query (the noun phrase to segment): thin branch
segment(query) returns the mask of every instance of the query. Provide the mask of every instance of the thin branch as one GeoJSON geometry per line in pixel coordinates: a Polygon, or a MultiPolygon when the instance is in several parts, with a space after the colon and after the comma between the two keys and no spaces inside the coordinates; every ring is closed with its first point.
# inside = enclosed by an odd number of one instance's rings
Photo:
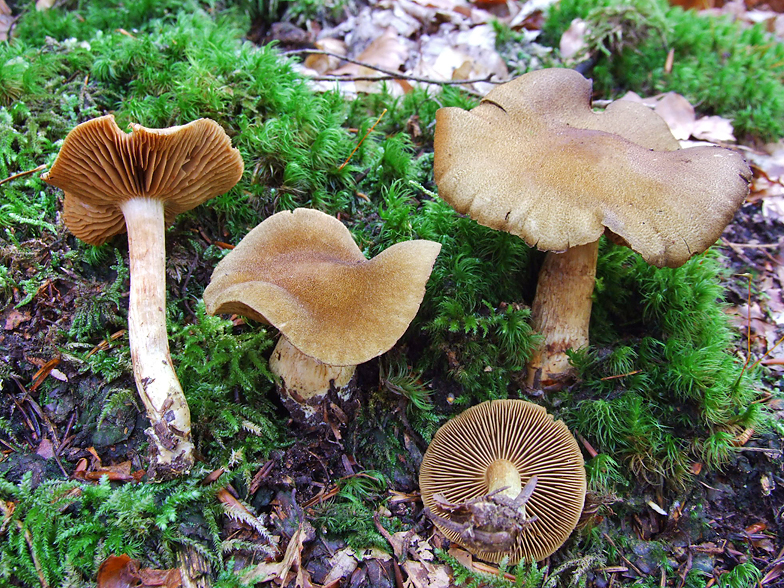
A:
{"type": "Polygon", "coordinates": [[[43,170],[47,167],[44,163],[34,169],[21,172],[12,175],[4,179],[0,180],[0,184],[2,184],[12,180],[38,172],[43,170]]]}
{"type": "Polygon", "coordinates": [[[342,170],[345,167],[367,137],[370,134],[380,121],[382,117],[386,114],[387,110],[385,107],[384,109],[375,122],[365,134],[351,152],[347,159],[343,163],[338,169],[338,171],[342,170]]]}
{"type": "Polygon", "coordinates": [[[464,85],[481,82],[496,84],[501,84],[505,82],[492,80],[494,74],[490,74],[482,78],[469,79],[465,80],[447,80],[441,81],[428,78],[423,78],[389,70],[364,62],[356,60],[331,52],[320,50],[302,49],[284,52],[282,55],[310,54],[331,56],[384,74],[384,76],[373,77],[369,76],[356,77],[348,76],[319,76],[311,79],[319,81],[375,81],[384,80],[401,79],[436,85],[464,85]]]}

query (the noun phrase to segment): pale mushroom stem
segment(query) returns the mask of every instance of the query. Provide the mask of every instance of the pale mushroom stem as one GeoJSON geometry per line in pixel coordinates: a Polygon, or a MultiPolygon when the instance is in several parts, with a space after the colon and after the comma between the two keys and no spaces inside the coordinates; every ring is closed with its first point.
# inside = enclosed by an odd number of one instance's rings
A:
{"type": "Polygon", "coordinates": [[[502,488],[506,488],[499,493],[513,499],[519,495],[522,489],[522,482],[521,477],[517,468],[511,461],[504,459],[498,459],[490,463],[485,474],[488,487],[488,493],[491,493],[502,488]]]}
{"type": "Polygon", "coordinates": [[[128,319],[130,346],[135,381],[152,426],[146,431],[155,446],[149,474],[155,479],[168,479],[185,473],[192,467],[194,458],[191,437],[189,408],[172,363],[169,350],[166,321],[165,236],[164,204],[162,200],[147,198],[135,198],[121,204],[128,233],[130,268],[130,294],[128,319]]]}
{"type": "Polygon", "coordinates": [[[534,388],[555,384],[564,380],[571,370],[567,350],[577,350],[587,346],[589,341],[589,328],[599,242],[573,247],[562,253],[548,252],[539,273],[537,287],[532,309],[532,328],[543,337],[528,364],[527,385],[534,388]]]}
{"type": "Polygon", "coordinates": [[[317,404],[333,387],[339,391],[349,385],[357,366],[335,366],[321,362],[299,351],[285,336],[281,336],[270,358],[269,365],[271,370],[279,379],[279,392],[284,403],[290,411],[302,410],[306,421],[317,418],[317,404]]]}

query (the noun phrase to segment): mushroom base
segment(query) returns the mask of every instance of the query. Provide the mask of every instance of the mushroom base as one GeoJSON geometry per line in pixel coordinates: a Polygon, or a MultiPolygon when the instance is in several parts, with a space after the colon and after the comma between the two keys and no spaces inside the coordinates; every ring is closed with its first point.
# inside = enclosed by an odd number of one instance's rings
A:
{"type": "Polygon", "coordinates": [[[348,393],[348,388],[357,366],[335,366],[323,363],[301,352],[288,341],[287,337],[281,336],[269,360],[270,369],[278,380],[278,390],[284,404],[296,421],[308,424],[318,424],[324,421],[321,406],[327,394],[332,390],[336,390],[339,396],[343,393],[348,393]]]}
{"type": "Polygon", "coordinates": [[[539,274],[536,293],[532,308],[532,328],[544,337],[527,365],[527,385],[532,388],[557,388],[573,377],[573,372],[566,350],[579,350],[589,344],[589,327],[599,242],[596,242],[574,247],[562,253],[548,252],[539,274]]]}

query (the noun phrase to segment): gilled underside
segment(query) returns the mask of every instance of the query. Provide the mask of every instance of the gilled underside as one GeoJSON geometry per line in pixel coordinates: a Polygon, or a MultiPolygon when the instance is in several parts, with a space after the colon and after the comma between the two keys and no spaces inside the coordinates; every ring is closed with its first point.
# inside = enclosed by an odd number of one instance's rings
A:
{"type": "MultiPolygon", "coordinates": [[[[441,507],[433,497],[438,494],[451,503],[462,503],[486,495],[490,488],[487,470],[500,461],[513,464],[523,482],[528,482],[533,476],[537,477],[536,486],[525,507],[527,515],[537,517],[533,523],[521,530],[511,551],[492,551],[471,549],[483,560],[497,562],[507,555],[511,564],[524,558],[528,561],[539,561],[554,552],[570,535],[581,515],[586,487],[585,474],[582,455],[574,439],[562,421],[555,421],[542,407],[520,400],[488,401],[469,409],[439,429],[425,454],[420,471],[420,488],[424,505],[437,515],[448,518],[452,515],[441,507]]],[[[465,540],[453,530],[446,528],[435,520],[441,531],[452,540],[465,545],[465,540]]]]}
{"type": "Polygon", "coordinates": [[[242,174],[242,163],[220,126],[207,119],[201,119],[182,126],[165,129],[149,129],[134,124],[132,134],[124,133],[117,125],[112,114],[86,122],[69,134],[55,163],[44,179],[49,183],[64,190],[66,195],[63,209],[64,221],[74,235],[88,243],[97,245],[124,231],[124,220],[118,204],[134,198],[145,197],[164,201],[166,223],[171,223],[177,214],[193,208],[205,200],[230,189],[242,174]]]}

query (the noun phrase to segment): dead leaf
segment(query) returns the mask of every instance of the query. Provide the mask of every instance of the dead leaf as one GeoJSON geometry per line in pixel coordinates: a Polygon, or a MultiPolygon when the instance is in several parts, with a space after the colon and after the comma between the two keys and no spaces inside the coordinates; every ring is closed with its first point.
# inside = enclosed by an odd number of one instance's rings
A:
{"type": "Polygon", "coordinates": [[[331,568],[323,582],[323,586],[328,586],[350,576],[357,568],[359,563],[352,548],[344,548],[336,553],[329,561],[331,568]]]}
{"type": "Polygon", "coordinates": [[[12,12],[4,0],[0,0],[0,42],[8,40],[8,34],[16,18],[12,16],[12,12]]]}
{"type": "MultiPolygon", "coordinates": [[[[408,49],[401,39],[395,27],[388,27],[382,36],[376,38],[355,60],[390,71],[397,72],[406,60],[408,56],[408,49]]],[[[329,75],[356,77],[378,77],[384,75],[377,71],[351,62],[341,67],[330,71],[329,75]]],[[[355,81],[357,91],[366,93],[379,92],[381,88],[377,82],[355,81]]]]}
{"type": "Polygon", "coordinates": [[[767,524],[763,522],[758,522],[750,525],[745,528],[745,533],[750,534],[759,533],[767,529],[767,524]]]}
{"type": "MultiPolygon", "coordinates": [[[[29,312],[23,311],[21,312],[16,309],[11,309],[5,319],[4,330],[8,331],[12,331],[21,324],[30,320],[31,316],[29,312]]],[[[0,35],[2,35],[2,15],[0,15],[0,35]]],[[[6,40],[0,36],[0,42],[1,41],[6,40]]],[[[1,3],[4,0],[0,0],[1,3]]]]}
{"type": "Polygon", "coordinates": [[[54,367],[58,365],[62,361],[58,356],[48,361],[42,366],[37,371],[34,375],[29,386],[31,392],[36,390],[50,374],[54,367]]]}
{"type": "Polygon", "coordinates": [[[74,472],[74,478],[90,481],[98,481],[105,475],[110,481],[127,482],[139,482],[144,475],[144,470],[133,472],[131,461],[125,461],[120,463],[107,466],[100,465],[91,471],[87,472],[82,471],[74,472]]]}
{"type": "Polygon", "coordinates": [[[179,569],[158,570],[146,569],[140,569],[138,560],[131,559],[128,555],[124,554],[120,556],[110,556],[100,566],[97,578],[97,588],[180,588],[182,583],[179,569]]]}
{"type": "Polygon", "coordinates": [[[567,62],[576,61],[585,57],[585,48],[586,50],[585,36],[588,30],[588,25],[586,21],[579,19],[574,19],[567,30],[563,33],[559,44],[559,48],[562,59],[567,62]]]}
{"type": "Polygon", "coordinates": [[[450,588],[451,584],[450,575],[446,566],[407,560],[402,566],[408,575],[408,582],[405,584],[414,588],[450,588]]]}
{"type": "MultiPolygon", "coordinates": [[[[314,71],[320,75],[324,74],[339,67],[340,63],[340,59],[329,55],[313,54],[307,56],[304,62],[304,66],[314,71]]],[[[325,38],[315,42],[316,48],[320,50],[343,56],[347,56],[347,48],[345,42],[339,39],[329,38],[325,38]]]]}
{"type": "Polygon", "coordinates": [[[719,116],[704,116],[697,119],[694,124],[692,129],[691,134],[695,139],[717,143],[724,142],[734,142],[735,138],[732,124],[730,120],[719,116]]]}
{"type": "Polygon", "coordinates": [[[53,446],[51,442],[48,438],[43,438],[40,443],[36,451],[36,454],[46,459],[50,459],[54,457],[54,450],[53,446]]]}

